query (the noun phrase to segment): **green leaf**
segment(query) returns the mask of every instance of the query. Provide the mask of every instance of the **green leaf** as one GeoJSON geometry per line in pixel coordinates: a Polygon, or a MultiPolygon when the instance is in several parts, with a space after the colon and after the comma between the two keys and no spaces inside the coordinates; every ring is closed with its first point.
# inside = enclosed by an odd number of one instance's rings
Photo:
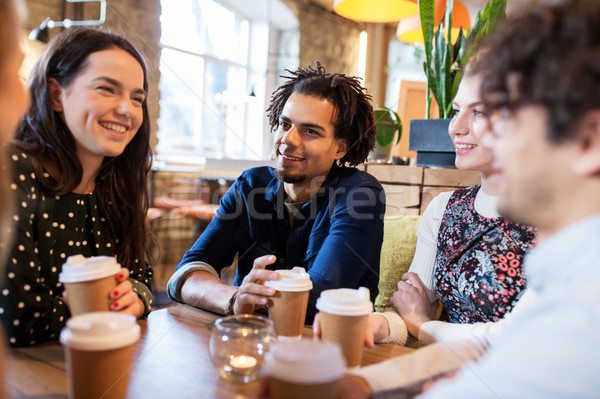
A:
{"type": "Polygon", "coordinates": [[[419,4],[424,41],[425,57],[424,69],[427,80],[427,89],[426,118],[430,118],[430,108],[433,96],[439,105],[440,117],[447,117],[451,114],[452,101],[458,89],[461,71],[479,42],[495,25],[505,18],[506,0],[490,0],[486,5],[483,10],[478,12],[473,25],[465,37],[462,30],[455,44],[451,44],[451,37],[446,40],[443,35],[446,26],[451,26],[452,16],[453,0],[446,0],[446,14],[436,29],[434,18],[434,0],[419,0],[419,4]]]}
{"type": "Polygon", "coordinates": [[[377,131],[376,141],[380,146],[385,147],[391,144],[397,131],[399,132],[395,143],[396,145],[400,140],[402,132],[402,123],[398,114],[392,110],[385,108],[374,109],[374,114],[377,131]]]}
{"type": "Polygon", "coordinates": [[[434,11],[435,11],[434,0],[419,0],[420,15],[421,23],[423,34],[425,51],[426,55],[426,60],[427,64],[430,64],[431,60],[432,44],[434,28],[434,16],[435,18],[434,11]]]}
{"type": "Polygon", "coordinates": [[[424,65],[424,70],[427,80],[426,99],[427,97],[426,108],[426,118],[428,119],[430,116],[431,96],[429,88],[432,77],[431,73],[432,69],[432,46],[434,23],[434,12],[435,8],[434,4],[434,0],[419,0],[419,8],[422,30],[424,41],[425,53],[426,59],[424,65]]]}

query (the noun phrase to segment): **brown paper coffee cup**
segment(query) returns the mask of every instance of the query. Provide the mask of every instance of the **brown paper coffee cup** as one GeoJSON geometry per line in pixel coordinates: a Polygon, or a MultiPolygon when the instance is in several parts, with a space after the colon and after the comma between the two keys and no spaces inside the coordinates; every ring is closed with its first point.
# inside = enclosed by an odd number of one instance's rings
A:
{"type": "Polygon", "coordinates": [[[75,399],[84,398],[126,398],[131,361],[135,347],[133,344],[125,347],[111,350],[94,352],[71,349],[66,350],[67,369],[70,397],[75,399]]]}
{"type": "Polygon", "coordinates": [[[134,316],[125,314],[110,312],[94,312],[75,316],[68,320],[67,325],[61,332],[60,340],[65,349],[69,390],[69,398],[74,399],[102,398],[113,399],[125,399],[126,397],[132,358],[136,344],[140,337],[140,328],[137,324],[134,316]]]}
{"type": "Polygon", "coordinates": [[[304,326],[309,294],[309,291],[299,292],[291,292],[277,291],[275,295],[269,298],[269,302],[268,309],[269,317],[273,322],[276,335],[280,337],[301,337],[304,326]]]}
{"type": "Polygon", "coordinates": [[[87,258],[80,255],[76,255],[68,258],[59,276],[59,281],[64,284],[67,294],[67,300],[72,316],[90,312],[109,311],[110,300],[109,297],[111,291],[116,285],[115,275],[120,271],[120,266],[114,257],[100,256],[87,258]]]}
{"type": "Polygon", "coordinates": [[[291,270],[277,270],[280,276],[280,280],[274,280],[266,281],[265,285],[276,290],[276,294],[269,298],[268,307],[269,318],[273,321],[275,332],[279,340],[297,340],[301,338],[304,325],[307,308],[309,293],[312,288],[312,283],[309,276],[303,268],[299,267],[295,267],[291,270]]]}
{"type": "Polygon", "coordinates": [[[373,306],[370,300],[370,291],[363,286],[358,289],[341,288],[322,291],[317,301],[316,306],[319,311],[321,336],[323,340],[332,341],[340,345],[350,371],[359,368],[361,364],[367,325],[369,316],[372,312],[373,306]]]}
{"type": "Polygon", "coordinates": [[[362,359],[366,330],[369,315],[351,316],[342,316],[328,313],[320,311],[321,339],[338,343],[341,347],[344,357],[349,368],[355,368],[360,366],[362,359]]]}
{"type": "Polygon", "coordinates": [[[307,398],[336,399],[338,391],[340,378],[345,374],[346,365],[339,346],[335,343],[324,341],[303,340],[288,342],[280,342],[274,345],[266,357],[265,369],[269,376],[268,383],[269,399],[302,399],[307,398]]]}
{"type": "Polygon", "coordinates": [[[104,311],[109,311],[109,305],[110,301],[109,297],[111,290],[115,288],[116,284],[115,275],[100,279],[76,283],[64,283],[67,294],[67,299],[71,313],[73,316],[85,313],[104,311]]]}

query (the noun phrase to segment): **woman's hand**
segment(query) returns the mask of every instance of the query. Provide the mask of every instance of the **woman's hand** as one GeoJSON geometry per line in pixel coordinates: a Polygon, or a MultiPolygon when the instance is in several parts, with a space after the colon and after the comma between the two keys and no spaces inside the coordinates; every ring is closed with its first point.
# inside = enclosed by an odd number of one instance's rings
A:
{"type": "Polygon", "coordinates": [[[277,290],[264,286],[264,282],[268,280],[275,280],[279,279],[279,273],[265,269],[267,265],[273,264],[276,260],[275,255],[267,255],[255,259],[252,270],[244,279],[238,291],[233,308],[235,314],[253,313],[256,309],[266,305],[268,301],[268,297],[274,295],[277,290]]]}
{"type": "Polygon", "coordinates": [[[412,272],[409,272],[402,275],[402,280],[397,283],[398,290],[394,293],[390,299],[392,305],[403,319],[410,334],[417,338],[421,324],[434,319],[437,309],[437,301],[431,304],[424,287],[418,275],[412,272]]]}
{"type": "Polygon", "coordinates": [[[136,293],[132,289],[132,285],[128,278],[129,274],[129,270],[122,267],[116,278],[117,284],[110,294],[110,302],[109,309],[112,311],[116,311],[131,314],[138,318],[144,314],[145,309],[145,305],[136,293]]]}

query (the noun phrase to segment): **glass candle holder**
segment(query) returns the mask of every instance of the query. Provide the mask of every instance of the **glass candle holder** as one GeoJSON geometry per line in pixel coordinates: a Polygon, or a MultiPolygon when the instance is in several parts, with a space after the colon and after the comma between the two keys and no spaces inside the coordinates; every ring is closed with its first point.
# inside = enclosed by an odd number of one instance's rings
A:
{"type": "Polygon", "coordinates": [[[270,320],[262,316],[248,315],[235,315],[217,319],[212,330],[209,345],[209,349],[211,360],[223,378],[234,382],[250,382],[260,377],[263,373],[264,357],[269,350],[271,344],[276,341],[273,324],[270,320]]]}

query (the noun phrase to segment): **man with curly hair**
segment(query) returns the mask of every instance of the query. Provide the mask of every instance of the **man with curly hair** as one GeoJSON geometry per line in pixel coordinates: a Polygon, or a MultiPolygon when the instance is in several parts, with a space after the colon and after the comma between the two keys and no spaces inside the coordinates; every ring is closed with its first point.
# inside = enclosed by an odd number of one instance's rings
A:
{"type": "Polygon", "coordinates": [[[455,376],[435,383],[421,398],[466,398],[600,398],[598,371],[600,367],[600,211],[600,17],[600,3],[596,0],[562,0],[534,6],[524,15],[510,18],[495,30],[485,44],[486,50],[477,61],[483,73],[481,93],[489,123],[481,142],[493,151],[495,172],[491,177],[498,188],[498,210],[501,215],[514,221],[538,227],[538,245],[525,256],[523,264],[527,277],[528,289],[537,292],[537,300],[516,314],[508,325],[491,340],[489,336],[474,337],[474,341],[456,341],[433,344],[409,354],[361,369],[356,375],[343,378],[341,398],[369,398],[382,391],[404,391],[389,393],[394,398],[409,396],[421,388],[423,377],[437,377],[451,370],[448,366],[465,364],[455,376]]]}
{"type": "Polygon", "coordinates": [[[291,73],[286,82],[274,92],[267,110],[271,128],[275,133],[273,156],[277,167],[260,167],[244,171],[222,199],[217,214],[199,239],[185,255],[168,284],[168,294],[176,301],[223,314],[251,313],[267,304],[268,298],[276,292],[263,283],[280,277],[273,270],[300,266],[307,269],[314,286],[310,293],[306,322],[310,325],[316,312],[315,304],[320,292],[326,289],[368,287],[373,301],[378,291],[379,259],[383,236],[383,218],[385,210],[385,195],[382,187],[374,177],[353,167],[365,161],[375,142],[376,131],[370,97],[357,79],[336,73],[330,75],[317,60],[316,67],[301,68],[291,73]],[[237,252],[238,258],[234,286],[227,285],[220,278],[220,271],[232,263],[237,252]]]}

